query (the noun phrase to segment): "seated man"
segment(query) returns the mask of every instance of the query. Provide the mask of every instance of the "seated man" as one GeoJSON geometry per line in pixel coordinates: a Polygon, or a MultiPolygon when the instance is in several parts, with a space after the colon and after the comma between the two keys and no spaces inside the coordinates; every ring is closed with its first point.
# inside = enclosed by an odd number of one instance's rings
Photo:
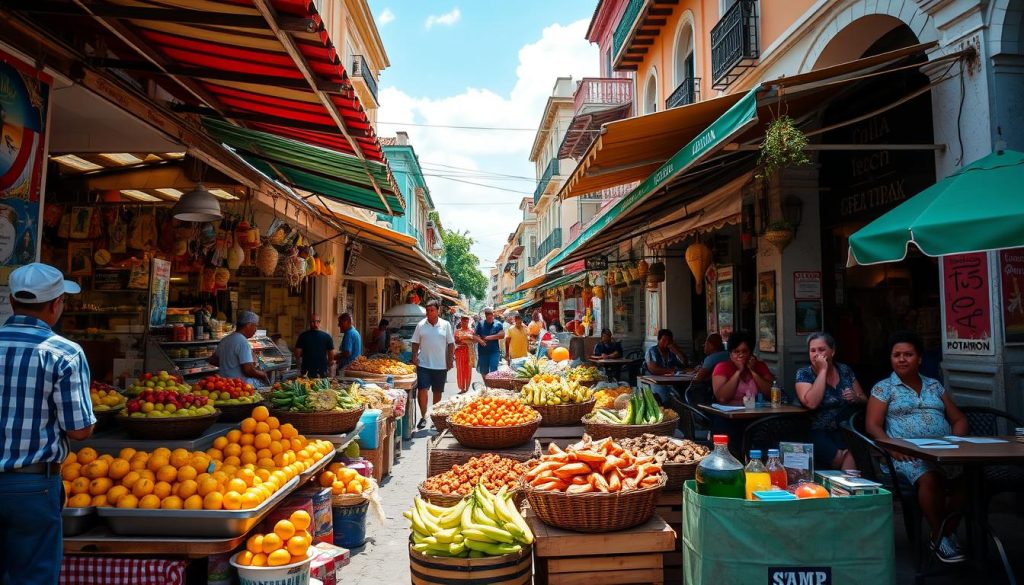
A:
{"type": "Polygon", "coordinates": [[[620,342],[613,340],[610,329],[604,328],[601,332],[601,341],[594,346],[593,356],[596,358],[621,358],[623,354],[622,346],[620,342]]]}
{"type": "MultiPolygon", "coordinates": [[[[646,372],[655,375],[670,375],[686,367],[687,359],[684,352],[674,342],[673,333],[668,329],[662,329],[658,331],[657,344],[648,349],[645,359],[644,368],[646,372]]],[[[674,387],[660,384],[652,386],[652,390],[661,405],[669,405],[671,397],[680,398],[674,387]]]]}
{"type": "Polygon", "coordinates": [[[710,380],[714,368],[720,363],[728,360],[730,356],[729,352],[725,349],[723,340],[720,334],[716,333],[711,333],[704,343],[704,350],[705,358],[695,375],[694,382],[705,382],[710,380]]]}

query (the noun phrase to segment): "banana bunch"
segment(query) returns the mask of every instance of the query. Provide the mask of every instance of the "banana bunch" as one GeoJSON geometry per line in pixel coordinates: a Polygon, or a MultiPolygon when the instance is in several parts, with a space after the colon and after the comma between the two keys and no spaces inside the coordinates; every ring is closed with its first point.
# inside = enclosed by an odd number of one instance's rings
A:
{"type": "Polygon", "coordinates": [[[582,386],[577,382],[555,377],[549,377],[545,380],[543,375],[535,378],[523,387],[521,393],[521,399],[525,404],[538,406],[582,403],[592,399],[593,391],[590,387],[582,386]]]}
{"type": "Polygon", "coordinates": [[[417,496],[414,500],[414,507],[402,514],[411,522],[413,549],[424,554],[438,556],[472,558],[513,554],[521,551],[523,545],[531,544],[534,538],[532,532],[512,500],[506,486],[502,487],[497,494],[492,494],[479,484],[471,493],[453,507],[447,508],[434,505],[417,496]]]}

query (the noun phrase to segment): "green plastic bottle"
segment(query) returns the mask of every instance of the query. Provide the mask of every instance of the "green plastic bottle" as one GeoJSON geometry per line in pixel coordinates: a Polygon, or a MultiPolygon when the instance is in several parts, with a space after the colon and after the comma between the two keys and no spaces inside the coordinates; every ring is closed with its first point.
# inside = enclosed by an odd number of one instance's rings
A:
{"type": "Polygon", "coordinates": [[[728,437],[724,435],[713,435],[714,450],[698,464],[695,476],[698,493],[706,496],[725,497],[745,499],[745,483],[744,468],[742,464],[732,456],[728,449],[728,437]]]}

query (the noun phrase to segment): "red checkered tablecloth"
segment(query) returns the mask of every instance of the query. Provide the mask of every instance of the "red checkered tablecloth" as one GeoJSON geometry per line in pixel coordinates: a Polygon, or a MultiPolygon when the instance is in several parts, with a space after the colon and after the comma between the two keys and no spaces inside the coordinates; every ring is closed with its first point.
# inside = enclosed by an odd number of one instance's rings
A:
{"type": "Polygon", "coordinates": [[[59,585],[184,585],[187,560],[148,559],[90,556],[64,556],[59,581],[59,585]]]}

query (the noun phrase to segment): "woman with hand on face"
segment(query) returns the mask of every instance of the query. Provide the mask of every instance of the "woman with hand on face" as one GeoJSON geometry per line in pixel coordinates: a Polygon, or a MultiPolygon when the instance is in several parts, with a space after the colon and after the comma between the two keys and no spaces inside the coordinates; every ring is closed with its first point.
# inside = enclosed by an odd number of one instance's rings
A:
{"type": "Polygon", "coordinates": [[[728,339],[729,360],[716,364],[712,374],[712,385],[715,398],[719,404],[742,405],[745,396],[756,396],[760,392],[766,400],[770,399],[770,389],[774,376],[766,365],[752,354],[753,337],[749,332],[733,331],[728,339]]]}
{"type": "Polygon", "coordinates": [[[815,465],[820,468],[841,469],[856,469],[856,465],[839,429],[838,424],[851,407],[859,407],[867,402],[867,398],[851,368],[845,364],[835,362],[836,344],[832,335],[822,332],[810,335],[808,339],[808,349],[811,365],[797,370],[795,387],[797,397],[804,406],[812,411],[811,436],[814,447],[815,465]]]}

